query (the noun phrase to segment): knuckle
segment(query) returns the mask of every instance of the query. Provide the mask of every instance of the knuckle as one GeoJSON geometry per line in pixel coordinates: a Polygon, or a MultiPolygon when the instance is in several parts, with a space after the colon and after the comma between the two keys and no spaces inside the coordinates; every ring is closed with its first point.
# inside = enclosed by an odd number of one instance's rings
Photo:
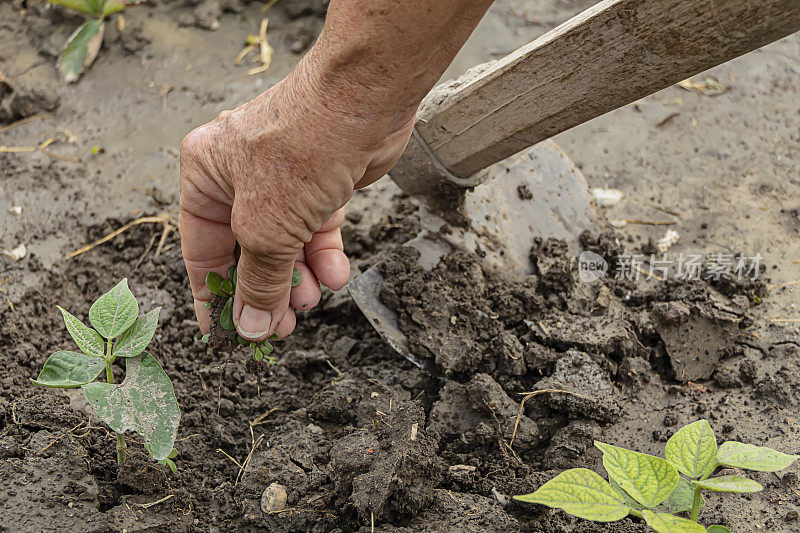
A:
{"type": "Polygon", "coordinates": [[[185,158],[191,158],[203,152],[206,142],[207,134],[207,124],[194,129],[185,136],[181,143],[180,152],[182,163],[185,158]]]}
{"type": "Polygon", "coordinates": [[[238,274],[237,291],[241,291],[241,295],[245,301],[256,302],[262,302],[270,304],[275,304],[288,299],[288,281],[274,269],[268,267],[263,265],[256,265],[249,263],[246,269],[241,269],[238,274]]]}
{"type": "MultiPolygon", "coordinates": [[[[257,284],[240,282],[243,297],[245,301],[258,302],[277,302],[283,298],[285,292],[280,285],[273,285],[265,283],[262,279],[257,284]]],[[[236,289],[239,290],[238,284],[236,289]]]]}
{"type": "Polygon", "coordinates": [[[215,119],[215,123],[216,122],[223,125],[228,123],[232,117],[234,112],[231,110],[224,110],[220,111],[215,119]]]}
{"type": "Polygon", "coordinates": [[[231,216],[231,228],[233,233],[240,245],[251,253],[261,261],[276,264],[285,264],[293,262],[295,256],[302,248],[304,242],[298,239],[297,232],[293,232],[288,224],[281,220],[255,210],[251,211],[238,205],[234,209],[231,216]]]}

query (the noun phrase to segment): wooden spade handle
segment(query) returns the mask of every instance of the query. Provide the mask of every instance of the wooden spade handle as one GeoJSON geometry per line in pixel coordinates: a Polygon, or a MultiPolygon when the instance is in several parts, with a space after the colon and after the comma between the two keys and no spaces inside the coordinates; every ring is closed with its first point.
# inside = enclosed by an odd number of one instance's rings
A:
{"type": "MultiPolygon", "coordinates": [[[[432,152],[444,168],[468,185],[468,178],[486,167],[547,138],[669,86],[690,76],[777,40],[800,29],[800,0],[604,0],[544,35],[500,60],[482,66],[455,81],[435,89],[425,100],[418,113],[414,142],[424,141],[426,152],[432,152]]],[[[410,179],[419,158],[399,164],[400,172],[410,179]]]]}

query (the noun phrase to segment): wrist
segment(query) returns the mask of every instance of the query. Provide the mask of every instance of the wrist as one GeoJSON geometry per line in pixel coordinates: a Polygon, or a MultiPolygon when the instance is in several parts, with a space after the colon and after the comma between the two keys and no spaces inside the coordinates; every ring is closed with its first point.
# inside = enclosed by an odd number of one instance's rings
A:
{"type": "Polygon", "coordinates": [[[314,118],[327,127],[331,132],[343,135],[345,139],[356,139],[362,136],[365,141],[380,143],[385,137],[405,128],[414,118],[418,106],[427,89],[420,94],[413,94],[388,77],[379,81],[372,78],[368,72],[369,67],[360,65],[361,61],[347,59],[357,53],[339,49],[332,51],[322,45],[313,47],[286,81],[295,100],[309,103],[311,112],[317,114],[314,118]]]}

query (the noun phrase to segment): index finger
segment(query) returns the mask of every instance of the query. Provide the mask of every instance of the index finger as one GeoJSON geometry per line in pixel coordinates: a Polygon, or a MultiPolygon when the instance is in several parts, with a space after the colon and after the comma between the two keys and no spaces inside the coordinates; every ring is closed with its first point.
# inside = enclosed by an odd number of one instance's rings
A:
{"type": "Polygon", "coordinates": [[[190,181],[182,179],[181,190],[181,207],[179,219],[182,252],[193,295],[196,314],[201,330],[205,333],[209,332],[210,310],[203,305],[211,300],[212,294],[205,284],[207,273],[214,271],[227,278],[227,271],[235,262],[235,253],[236,241],[230,226],[230,206],[203,193],[190,181]]]}

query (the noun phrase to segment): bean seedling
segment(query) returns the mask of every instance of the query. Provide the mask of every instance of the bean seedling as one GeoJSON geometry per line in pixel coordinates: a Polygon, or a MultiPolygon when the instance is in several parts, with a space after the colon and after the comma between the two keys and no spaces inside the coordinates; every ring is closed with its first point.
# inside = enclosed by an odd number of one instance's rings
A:
{"type": "Polygon", "coordinates": [[[161,308],[157,308],[140,317],[138,302],[128,287],[127,278],[123,280],[92,304],[89,311],[89,320],[93,329],[59,306],[69,333],[81,351],[57,351],[48,358],[34,384],[54,388],[81,388],[94,412],[116,433],[118,464],[124,463],[126,454],[125,431],[135,431],[144,438],[146,449],[155,460],[174,468],[172,460],[177,454],[174,446],[181,415],[171,380],[153,356],[145,350],[155,333],[161,308]],[[117,357],[125,358],[126,370],[125,379],[119,384],[114,383],[112,365],[117,357]],[[95,382],[105,368],[106,382],[95,382]]]}
{"type": "MultiPolygon", "coordinates": [[[[226,300],[220,316],[220,325],[224,330],[231,331],[235,330],[233,319],[233,308],[234,296],[237,284],[237,268],[234,264],[228,269],[228,279],[223,279],[221,275],[215,272],[208,272],[205,282],[211,293],[226,300]]],[[[270,366],[277,361],[270,355],[275,348],[267,339],[260,341],[252,341],[237,335],[237,340],[240,345],[249,346],[253,351],[253,360],[257,363],[264,361],[270,366]]],[[[291,280],[292,288],[300,285],[302,278],[301,272],[294,267],[291,280]]],[[[211,335],[205,334],[202,340],[207,343],[211,335]]],[[[269,339],[273,339],[277,336],[273,334],[269,339]]],[[[210,308],[210,303],[205,305],[210,308]]]]}
{"type": "Polygon", "coordinates": [[[726,493],[752,493],[761,491],[764,487],[751,479],[735,475],[711,476],[718,467],[729,467],[761,472],[774,472],[790,466],[799,456],[785,454],[772,449],[733,441],[724,442],[719,448],[713,430],[707,420],[699,420],[680,429],[667,441],[664,459],[596,441],[595,445],[603,452],[603,465],[609,476],[608,481],[592,470],[581,468],[567,470],[550,480],[533,493],[513,497],[518,501],[541,504],[562,510],[577,517],[599,522],[613,522],[630,515],[643,519],[656,533],[731,533],[727,527],[713,524],[707,528],[698,523],[699,510],[704,504],[702,491],[726,493]],[[675,515],[689,512],[689,518],[675,515]]]}
{"type": "Polygon", "coordinates": [[[57,66],[66,82],[71,83],[77,80],[86,68],[92,64],[100,50],[105,29],[105,18],[122,10],[129,3],[125,0],[48,0],[51,4],[59,5],[85,14],[94,17],[79,26],[68,39],[57,66]]]}

